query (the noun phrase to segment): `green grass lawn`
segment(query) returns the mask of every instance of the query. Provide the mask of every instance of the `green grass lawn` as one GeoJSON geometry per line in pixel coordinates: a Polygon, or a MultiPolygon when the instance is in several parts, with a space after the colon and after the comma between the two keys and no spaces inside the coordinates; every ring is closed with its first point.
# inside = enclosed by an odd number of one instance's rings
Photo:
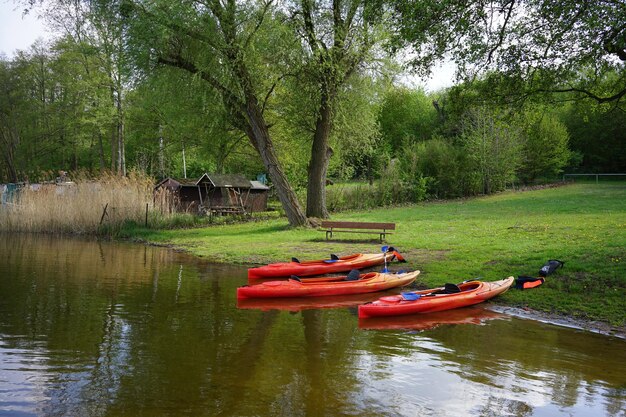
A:
{"type": "MultiPolygon", "coordinates": [[[[397,223],[396,233],[388,237],[388,243],[405,255],[409,263],[392,267],[422,270],[418,286],[432,286],[479,277],[485,280],[494,280],[513,275],[535,275],[547,259],[559,259],[565,262],[565,267],[546,279],[544,286],[526,291],[511,290],[499,298],[499,302],[582,318],[601,320],[620,326],[626,325],[626,182],[598,184],[577,184],[524,192],[507,192],[488,197],[442,202],[432,202],[405,207],[378,209],[365,212],[346,212],[334,216],[333,220],[353,220],[397,223]]],[[[222,262],[256,264],[287,260],[293,255],[301,259],[316,259],[334,253],[341,255],[357,252],[380,252],[380,245],[375,240],[363,241],[363,235],[342,234],[327,243],[324,233],[313,229],[293,229],[288,227],[285,218],[241,224],[218,226],[195,229],[160,231],[137,229],[129,231],[132,237],[183,248],[199,256],[222,262]]]]}

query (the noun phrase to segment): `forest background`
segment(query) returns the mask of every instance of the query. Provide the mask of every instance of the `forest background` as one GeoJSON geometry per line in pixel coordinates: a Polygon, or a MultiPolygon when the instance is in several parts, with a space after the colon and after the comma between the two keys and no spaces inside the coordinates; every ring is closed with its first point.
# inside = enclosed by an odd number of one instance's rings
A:
{"type": "Polygon", "coordinates": [[[259,1],[83,1],[49,0],[23,4],[32,13],[42,13],[55,38],[37,43],[12,57],[0,56],[0,182],[37,182],[54,180],[60,169],[95,178],[106,173],[124,176],[133,170],[158,180],[167,176],[195,178],[206,172],[243,174],[250,179],[267,173],[291,225],[304,225],[313,217],[328,217],[329,210],[363,206],[363,199],[375,206],[494,193],[510,186],[552,181],[564,172],[626,173],[626,120],[623,101],[626,90],[626,5],[618,1],[581,2],[497,1],[259,1]],[[459,70],[456,86],[434,92],[405,86],[407,76],[428,76],[434,65],[445,59],[455,62],[459,70]],[[376,188],[364,197],[327,200],[326,185],[329,179],[335,182],[366,181],[376,188]]]}

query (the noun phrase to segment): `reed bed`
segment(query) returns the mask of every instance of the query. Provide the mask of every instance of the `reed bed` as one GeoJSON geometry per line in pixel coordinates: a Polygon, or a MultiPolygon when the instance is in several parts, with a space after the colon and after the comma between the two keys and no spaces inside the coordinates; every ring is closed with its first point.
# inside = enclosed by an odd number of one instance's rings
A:
{"type": "Polygon", "coordinates": [[[0,231],[87,234],[101,233],[103,229],[110,231],[121,228],[125,222],[145,222],[147,205],[153,208],[153,180],[143,175],[132,173],[127,177],[104,175],[96,179],[79,178],[70,183],[52,184],[43,184],[37,187],[24,187],[16,195],[12,202],[0,207],[0,231]]]}

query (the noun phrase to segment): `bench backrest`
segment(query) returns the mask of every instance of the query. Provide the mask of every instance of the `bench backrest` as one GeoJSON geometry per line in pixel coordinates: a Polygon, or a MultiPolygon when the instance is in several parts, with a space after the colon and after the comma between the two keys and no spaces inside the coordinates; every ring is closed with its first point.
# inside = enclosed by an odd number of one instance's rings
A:
{"type": "Polygon", "coordinates": [[[326,228],[339,228],[362,229],[374,229],[395,230],[395,223],[385,223],[363,222],[339,221],[322,221],[321,227],[326,228]]]}

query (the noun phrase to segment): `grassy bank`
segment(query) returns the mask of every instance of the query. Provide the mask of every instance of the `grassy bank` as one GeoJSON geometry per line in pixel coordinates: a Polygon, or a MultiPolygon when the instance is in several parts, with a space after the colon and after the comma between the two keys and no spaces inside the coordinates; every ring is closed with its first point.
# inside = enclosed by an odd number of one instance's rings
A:
{"type": "MultiPolygon", "coordinates": [[[[339,220],[383,221],[397,223],[397,233],[389,237],[388,242],[405,254],[409,264],[395,267],[423,270],[418,286],[429,286],[479,277],[489,281],[512,275],[531,275],[536,273],[546,260],[556,258],[566,262],[565,268],[550,276],[542,287],[527,291],[511,290],[498,301],[515,306],[524,306],[548,312],[561,313],[580,318],[601,320],[620,326],[626,325],[626,182],[608,184],[577,184],[524,192],[509,192],[482,198],[444,202],[433,202],[406,207],[342,213],[333,218],[339,220]]],[[[380,245],[374,241],[350,241],[363,235],[345,235],[326,243],[323,232],[307,229],[289,229],[284,219],[173,231],[128,230],[129,237],[181,247],[197,255],[218,261],[251,264],[285,260],[293,256],[305,259],[324,257],[331,253],[343,254],[380,251],[380,245]]]]}

